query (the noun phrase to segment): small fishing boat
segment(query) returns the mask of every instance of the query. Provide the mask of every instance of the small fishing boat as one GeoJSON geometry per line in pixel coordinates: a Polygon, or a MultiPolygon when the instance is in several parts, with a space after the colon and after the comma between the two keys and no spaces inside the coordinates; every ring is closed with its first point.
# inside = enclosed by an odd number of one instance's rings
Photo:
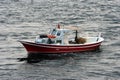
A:
{"type": "Polygon", "coordinates": [[[50,34],[39,34],[36,38],[34,42],[28,41],[20,41],[23,45],[27,51],[29,55],[30,54],[34,53],[43,54],[55,54],[53,53],[57,54],[55,53],[59,54],[68,53],[74,52],[89,51],[98,49],[103,41],[104,40],[102,36],[101,38],[101,35],[99,35],[96,37],[88,37],[90,36],[82,37],[78,36],[78,28],[75,28],[75,27],[71,29],[69,28],[60,28],[60,25],[58,25],[57,28],[51,29],[49,33],[50,34]],[[71,32],[71,36],[70,34],[71,32]]]}

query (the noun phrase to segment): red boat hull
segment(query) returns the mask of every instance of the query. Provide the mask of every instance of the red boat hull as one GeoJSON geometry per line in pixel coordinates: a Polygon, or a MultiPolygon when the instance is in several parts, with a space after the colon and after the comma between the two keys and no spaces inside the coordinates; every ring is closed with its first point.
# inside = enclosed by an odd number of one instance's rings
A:
{"type": "Polygon", "coordinates": [[[91,44],[79,45],[61,45],[47,44],[37,44],[32,42],[20,41],[26,49],[29,54],[32,53],[47,54],[51,54],[58,53],[56,54],[64,53],[75,52],[90,51],[98,49],[101,44],[101,42],[91,44]]]}

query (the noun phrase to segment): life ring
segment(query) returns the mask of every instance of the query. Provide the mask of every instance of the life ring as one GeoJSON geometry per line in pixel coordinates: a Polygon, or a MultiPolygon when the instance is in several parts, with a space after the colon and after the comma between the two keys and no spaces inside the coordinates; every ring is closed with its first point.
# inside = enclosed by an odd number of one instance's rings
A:
{"type": "Polygon", "coordinates": [[[55,37],[57,36],[53,35],[48,34],[47,37],[50,38],[57,38],[55,37]]]}

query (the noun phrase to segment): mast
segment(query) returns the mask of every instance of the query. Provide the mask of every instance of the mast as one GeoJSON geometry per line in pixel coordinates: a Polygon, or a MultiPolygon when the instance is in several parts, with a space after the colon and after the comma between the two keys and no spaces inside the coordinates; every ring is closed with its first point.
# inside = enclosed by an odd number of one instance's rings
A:
{"type": "Polygon", "coordinates": [[[75,34],[75,42],[78,43],[78,31],[76,29],[75,34]]]}

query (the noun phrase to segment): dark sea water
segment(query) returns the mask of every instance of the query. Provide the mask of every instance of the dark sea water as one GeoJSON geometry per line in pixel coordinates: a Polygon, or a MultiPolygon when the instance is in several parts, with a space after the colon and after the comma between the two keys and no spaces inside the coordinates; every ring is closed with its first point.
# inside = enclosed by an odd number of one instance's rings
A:
{"type": "Polygon", "coordinates": [[[34,0],[34,2],[29,2],[32,0],[0,0],[0,80],[120,80],[120,0],[34,0]],[[82,52],[79,54],[73,54],[53,59],[44,59],[42,60],[37,63],[28,63],[25,61],[19,61],[18,58],[25,58],[27,57],[27,53],[25,49],[23,47],[18,41],[19,40],[34,40],[37,34],[41,33],[48,32],[48,29],[51,28],[55,27],[59,22],[62,25],[68,26],[70,25],[79,26],[81,30],[86,31],[93,32],[97,34],[97,32],[101,32],[105,40],[102,44],[100,51],[90,52],[82,52]]]}

